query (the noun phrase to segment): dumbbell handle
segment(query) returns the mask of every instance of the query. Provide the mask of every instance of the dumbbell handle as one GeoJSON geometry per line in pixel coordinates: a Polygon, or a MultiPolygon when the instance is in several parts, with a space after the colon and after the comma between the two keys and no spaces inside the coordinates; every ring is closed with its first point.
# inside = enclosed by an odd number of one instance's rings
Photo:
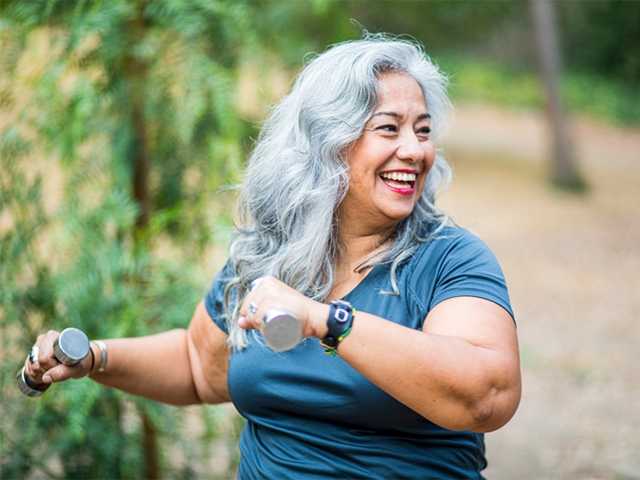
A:
{"type": "MultiPolygon", "coordinates": [[[[59,362],[68,366],[73,366],[78,364],[89,354],[90,348],[88,337],[82,330],[75,328],[66,328],[60,334],[54,343],[53,348],[55,357],[59,362]]],[[[16,377],[18,387],[22,393],[30,397],[40,396],[49,388],[50,384],[40,383],[36,382],[27,375],[23,366],[18,373],[16,377]]]]}

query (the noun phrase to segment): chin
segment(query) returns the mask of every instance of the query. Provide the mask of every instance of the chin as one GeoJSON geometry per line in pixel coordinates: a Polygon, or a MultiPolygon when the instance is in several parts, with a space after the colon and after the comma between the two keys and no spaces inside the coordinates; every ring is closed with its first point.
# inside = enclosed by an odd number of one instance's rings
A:
{"type": "Polygon", "coordinates": [[[398,223],[410,216],[413,211],[413,204],[411,208],[407,208],[387,209],[383,210],[383,214],[393,222],[398,223]]]}

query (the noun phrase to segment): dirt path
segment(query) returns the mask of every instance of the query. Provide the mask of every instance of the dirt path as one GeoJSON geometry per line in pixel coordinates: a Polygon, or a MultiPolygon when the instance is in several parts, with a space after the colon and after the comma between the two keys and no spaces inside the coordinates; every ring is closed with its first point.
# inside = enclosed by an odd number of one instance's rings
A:
{"type": "Polygon", "coordinates": [[[584,197],[556,192],[544,183],[545,132],[541,115],[508,112],[481,106],[459,106],[446,151],[457,175],[442,204],[459,223],[477,232],[497,253],[507,276],[519,327],[524,377],[523,399],[518,413],[505,428],[487,436],[490,479],[640,479],[640,375],[637,363],[640,339],[640,129],[619,129],[583,119],[573,124],[579,157],[592,190],[584,197]]]}

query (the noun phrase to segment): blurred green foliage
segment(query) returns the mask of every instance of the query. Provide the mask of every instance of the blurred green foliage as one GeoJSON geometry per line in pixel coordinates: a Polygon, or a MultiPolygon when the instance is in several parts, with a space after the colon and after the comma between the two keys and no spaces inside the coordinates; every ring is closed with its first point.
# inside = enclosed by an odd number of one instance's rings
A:
{"type": "MultiPolygon", "coordinates": [[[[355,19],[371,32],[384,31],[396,34],[408,34],[424,43],[433,56],[466,54],[478,58],[491,58],[515,67],[534,70],[535,58],[527,0],[450,1],[446,0],[378,0],[373,3],[366,0],[345,0],[339,4],[342,10],[335,12],[334,22],[343,27],[334,26],[329,30],[332,34],[340,33],[350,17],[355,19]]],[[[628,87],[640,84],[640,10],[640,2],[632,0],[597,0],[581,1],[562,0],[553,2],[557,16],[557,24],[564,62],[569,72],[577,72],[611,79],[628,87]]],[[[327,40],[336,42],[336,36],[327,40]]]]}
{"type": "MultiPolygon", "coordinates": [[[[304,28],[303,41],[309,44],[312,38],[326,44],[353,38],[357,25],[372,32],[384,31],[417,39],[425,45],[427,51],[452,79],[452,97],[466,100],[487,101],[515,107],[540,108],[544,107],[544,97],[536,72],[536,57],[527,0],[450,1],[446,0],[375,0],[345,0],[328,4],[326,22],[314,18],[310,10],[300,15],[292,27],[294,31],[304,28]]],[[[621,124],[640,124],[640,55],[640,2],[628,0],[604,0],[572,1],[554,1],[565,73],[562,80],[562,91],[569,110],[621,124]]],[[[305,2],[295,2],[300,8],[305,2]]]]}
{"type": "Polygon", "coordinates": [[[565,61],[570,70],[613,80],[637,91],[640,86],[640,16],[640,2],[629,0],[594,0],[586,2],[575,2],[569,1],[557,2],[559,13],[559,28],[562,36],[565,61]]]}
{"type": "MultiPolygon", "coordinates": [[[[484,2],[325,0],[110,0],[15,0],[0,3],[0,323],[2,338],[0,375],[3,398],[0,425],[0,474],[1,478],[133,478],[146,476],[145,419],[153,425],[160,449],[160,465],[168,478],[190,478],[205,475],[210,443],[216,436],[216,409],[203,408],[198,415],[199,431],[188,431],[180,410],[141,400],[81,380],[55,387],[39,400],[24,400],[14,386],[16,369],[39,332],[75,325],[95,338],[138,335],[186,325],[213,272],[205,270],[212,244],[225,243],[231,229],[232,194],[219,188],[239,180],[261,108],[271,99],[262,97],[271,70],[298,68],[305,52],[321,50],[328,44],[360,36],[360,29],[410,35],[426,44],[427,50],[451,75],[453,97],[531,107],[541,107],[543,99],[533,72],[525,1],[488,1],[484,2]],[[133,188],[141,158],[146,158],[147,208],[133,188]],[[242,97],[241,82],[247,71],[253,71],[253,94],[242,97]]],[[[571,108],[618,121],[639,122],[638,107],[640,2],[603,1],[558,3],[568,73],[562,88],[571,108]]]]}
{"type": "Polygon", "coordinates": [[[208,457],[207,444],[215,432],[214,409],[201,409],[198,431],[184,435],[182,411],[99,387],[88,380],[55,386],[39,400],[26,400],[16,391],[14,377],[21,360],[39,333],[72,325],[83,329],[92,338],[137,336],[186,325],[212,274],[203,270],[212,242],[214,225],[220,232],[228,222],[230,195],[219,188],[240,178],[247,138],[256,128],[237,114],[235,98],[239,62],[251,59],[258,63],[263,49],[256,35],[257,4],[240,1],[36,1],[3,3],[1,12],[0,145],[0,265],[1,327],[5,349],[0,370],[3,392],[0,455],[1,478],[24,478],[33,475],[51,478],[135,478],[155,476],[160,468],[170,477],[194,478],[208,461],[195,462],[194,456],[208,457]]]}
{"type": "MultiPolygon", "coordinates": [[[[542,87],[538,78],[533,72],[493,61],[452,55],[443,55],[438,60],[439,66],[448,74],[450,82],[450,94],[454,102],[460,100],[491,103],[521,109],[543,109],[546,101],[542,87]]],[[[569,111],[576,114],[586,114],[599,120],[621,125],[640,125],[640,99],[635,90],[622,82],[599,75],[576,72],[567,72],[560,80],[561,93],[569,111]]]]}

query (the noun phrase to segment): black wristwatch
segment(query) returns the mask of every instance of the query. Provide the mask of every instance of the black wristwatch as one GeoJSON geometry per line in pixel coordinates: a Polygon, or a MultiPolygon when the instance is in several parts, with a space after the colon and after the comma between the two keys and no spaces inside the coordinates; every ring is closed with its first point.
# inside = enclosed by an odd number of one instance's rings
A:
{"type": "Polygon", "coordinates": [[[353,323],[355,310],[350,303],[343,300],[336,300],[329,303],[329,313],[327,321],[327,326],[328,330],[327,335],[320,341],[326,353],[334,353],[342,340],[350,333],[353,323]]]}

